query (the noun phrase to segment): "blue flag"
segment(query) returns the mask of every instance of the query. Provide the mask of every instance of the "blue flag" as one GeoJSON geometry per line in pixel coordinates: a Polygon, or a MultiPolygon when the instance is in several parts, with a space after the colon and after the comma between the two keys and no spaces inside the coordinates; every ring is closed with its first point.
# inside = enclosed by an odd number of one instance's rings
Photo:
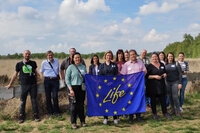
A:
{"type": "Polygon", "coordinates": [[[138,113],[145,112],[146,110],[145,102],[144,87],[144,72],[141,72],[133,74],[118,76],[120,75],[112,76],[99,76],[87,74],[86,73],[85,77],[87,92],[87,109],[88,107],[87,114],[89,116],[107,116],[120,115],[138,113]]]}

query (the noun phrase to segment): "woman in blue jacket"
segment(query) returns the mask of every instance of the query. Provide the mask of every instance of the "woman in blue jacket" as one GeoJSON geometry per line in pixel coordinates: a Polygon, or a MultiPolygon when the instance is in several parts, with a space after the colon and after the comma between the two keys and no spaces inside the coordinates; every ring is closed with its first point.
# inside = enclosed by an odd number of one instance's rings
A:
{"type": "Polygon", "coordinates": [[[91,60],[91,65],[89,67],[89,74],[94,75],[98,75],[99,74],[99,70],[100,64],[98,55],[93,55],[92,59],[91,60]]]}

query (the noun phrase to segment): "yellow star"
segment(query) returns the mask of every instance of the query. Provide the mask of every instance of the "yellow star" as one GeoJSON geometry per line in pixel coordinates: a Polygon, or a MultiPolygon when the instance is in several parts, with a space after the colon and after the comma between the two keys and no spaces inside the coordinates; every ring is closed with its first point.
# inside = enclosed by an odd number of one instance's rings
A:
{"type": "Polygon", "coordinates": [[[105,83],[107,83],[107,80],[104,80],[105,83]]]}
{"type": "Polygon", "coordinates": [[[114,77],[113,80],[116,80],[116,77],[114,77]]]}
{"type": "Polygon", "coordinates": [[[99,104],[100,108],[102,105],[100,102],[99,104]]]}
{"type": "Polygon", "coordinates": [[[125,111],[125,108],[121,109],[124,111],[125,111]]]}
{"type": "Polygon", "coordinates": [[[130,95],[133,95],[133,92],[130,92],[130,95]]]}
{"type": "Polygon", "coordinates": [[[101,89],[101,86],[98,86],[98,89],[101,89]]]}
{"type": "Polygon", "coordinates": [[[128,101],[128,104],[131,104],[131,101],[128,101]]]}
{"type": "Polygon", "coordinates": [[[117,111],[114,111],[115,116],[117,113],[117,111]]]}
{"type": "Polygon", "coordinates": [[[128,87],[131,87],[131,84],[128,84],[128,87]]]}
{"type": "Polygon", "coordinates": [[[97,99],[99,96],[98,92],[96,95],[97,99]]]}
{"type": "Polygon", "coordinates": [[[108,109],[106,109],[105,112],[108,113],[108,109]]]}
{"type": "Polygon", "coordinates": [[[122,81],[126,80],[124,79],[124,78],[120,80],[122,81]]]}

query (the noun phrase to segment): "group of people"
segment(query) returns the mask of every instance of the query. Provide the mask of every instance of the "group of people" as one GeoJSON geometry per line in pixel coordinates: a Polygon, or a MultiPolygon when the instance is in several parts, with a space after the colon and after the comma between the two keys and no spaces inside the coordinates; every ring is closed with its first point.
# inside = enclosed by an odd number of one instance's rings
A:
{"type": "MultiPolygon", "coordinates": [[[[151,107],[154,119],[159,120],[157,113],[156,106],[156,99],[159,99],[164,117],[169,118],[173,115],[180,116],[183,109],[182,107],[184,98],[184,94],[187,83],[188,63],[184,59],[184,53],[180,52],[178,55],[178,61],[175,61],[175,57],[173,53],[169,52],[166,57],[164,52],[157,53],[153,52],[151,55],[151,60],[146,56],[147,50],[143,50],[138,58],[136,50],[124,51],[121,49],[117,50],[117,51],[115,60],[112,51],[106,51],[104,55],[105,63],[100,63],[98,55],[94,55],[91,59],[91,64],[89,67],[89,74],[96,75],[123,75],[136,73],[144,71],[145,75],[146,105],[151,107]],[[168,113],[167,106],[170,102],[171,108],[171,113],[168,113]],[[180,100],[177,96],[180,89],[180,100]]],[[[54,58],[52,50],[46,52],[47,59],[42,62],[40,72],[44,81],[47,111],[49,116],[55,115],[59,117],[61,116],[59,106],[58,99],[59,79],[63,80],[68,91],[70,112],[71,114],[71,122],[73,130],[77,128],[77,116],[80,118],[81,126],[86,126],[84,108],[84,104],[86,91],[83,86],[84,81],[84,75],[87,73],[85,61],[81,58],[81,53],[76,52],[76,48],[72,48],[68,51],[70,56],[64,59],[59,67],[58,59],[54,58]],[[53,104],[52,101],[51,95],[53,98],[53,104]]],[[[21,89],[22,90],[20,99],[21,103],[20,107],[19,124],[25,121],[25,106],[28,93],[30,93],[33,111],[33,114],[35,121],[39,121],[37,102],[36,100],[37,94],[37,83],[38,79],[37,65],[35,61],[30,60],[31,51],[25,50],[23,54],[24,60],[16,64],[16,71],[11,79],[10,83],[5,87],[9,88],[19,73],[21,89]]],[[[136,113],[136,121],[143,121],[140,113],[136,113]]],[[[103,124],[108,124],[108,117],[104,116],[103,124]]],[[[113,116],[114,122],[116,125],[118,122],[118,116],[113,116]]],[[[129,121],[132,122],[134,114],[129,114],[129,121]]]]}

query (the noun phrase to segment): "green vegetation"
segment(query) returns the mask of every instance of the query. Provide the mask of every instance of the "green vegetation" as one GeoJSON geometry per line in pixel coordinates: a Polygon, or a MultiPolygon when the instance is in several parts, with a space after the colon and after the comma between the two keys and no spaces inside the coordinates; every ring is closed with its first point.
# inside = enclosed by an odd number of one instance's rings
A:
{"type": "MultiPolygon", "coordinates": [[[[22,59],[23,57],[22,53],[18,54],[19,53],[17,53],[10,55],[11,54],[5,55],[0,55],[0,59],[22,59]]],[[[100,58],[103,58],[105,52],[97,52],[97,53],[85,54],[81,54],[82,58],[87,59],[87,58],[91,58],[94,54],[98,55],[100,58]]],[[[46,53],[32,53],[31,56],[31,58],[36,59],[36,58],[39,59],[45,59],[46,57],[46,53]]],[[[57,53],[55,51],[54,56],[55,57],[59,59],[63,59],[69,56],[70,55],[63,52],[59,53],[57,53]]]]}
{"type": "Polygon", "coordinates": [[[172,116],[171,120],[163,117],[160,106],[157,107],[158,111],[159,119],[158,121],[152,119],[152,114],[150,110],[145,113],[141,115],[145,118],[145,122],[138,122],[134,121],[133,123],[129,123],[127,116],[120,116],[118,125],[113,124],[113,118],[109,117],[108,125],[102,125],[103,117],[86,117],[87,127],[81,127],[80,124],[79,119],[77,120],[78,124],[78,129],[72,131],[70,120],[70,115],[66,113],[62,113],[62,117],[56,117],[46,118],[41,116],[41,121],[37,123],[37,122],[28,119],[22,124],[18,124],[17,119],[9,120],[5,120],[6,116],[0,117],[0,132],[26,132],[59,133],[66,132],[73,133],[95,132],[95,133],[106,132],[115,132],[124,133],[128,132],[133,133],[133,132],[150,133],[158,133],[162,132],[166,133],[170,132],[171,133],[178,132],[176,133],[181,133],[200,132],[200,104],[199,106],[200,98],[200,93],[194,92],[194,93],[186,95],[185,102],[183,107],[184,111],[181,117],[172,116]]]}
{"type": "Polygon", "coordinates": [[[184,34],[184,40],[181,42],[175,42],[168,45],[164,50],[165,53],[172,52],[175,54],[176,57],[180,51],[184,52],[185,53],[185,57],[188,58],[196,58],[200,57],[200,54],[198,54],[200,50],[200,33],[195,37],[194,38],[189,34],[184,34]]]}

